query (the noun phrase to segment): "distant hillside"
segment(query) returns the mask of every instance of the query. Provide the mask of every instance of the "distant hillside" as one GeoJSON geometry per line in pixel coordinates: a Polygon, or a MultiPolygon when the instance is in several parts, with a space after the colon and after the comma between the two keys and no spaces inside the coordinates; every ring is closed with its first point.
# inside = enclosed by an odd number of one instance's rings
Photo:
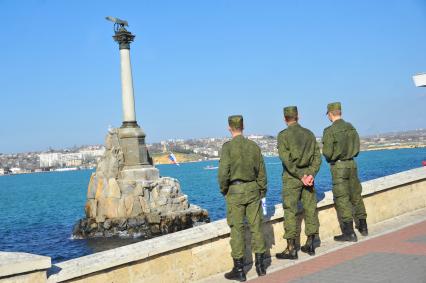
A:
{"type": "MultiPolygon", "coordinates": [[[[178,153],[174,152],[174,154],[176,158],[178,163],[192,162],[205,160],[206,158],[197,154],[192,154],[178,153]]],[[[157,154],[152,154],[152,159],[153,157],[154,164],[172,164],[172,162],[168,159],[169,153],[155,153],[157,154]]]]}

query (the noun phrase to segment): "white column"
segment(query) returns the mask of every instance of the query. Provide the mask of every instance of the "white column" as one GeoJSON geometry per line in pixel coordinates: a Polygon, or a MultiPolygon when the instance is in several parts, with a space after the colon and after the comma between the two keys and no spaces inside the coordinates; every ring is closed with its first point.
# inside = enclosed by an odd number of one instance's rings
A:
{"type": "Polygon", "coordinates": [[[120,49],[121,70],[122,92],[123,122],[131,122],[136,121],[135,107],[134,98],[133,84],[131,67],[130,56],[130,49],[120,49]]]}

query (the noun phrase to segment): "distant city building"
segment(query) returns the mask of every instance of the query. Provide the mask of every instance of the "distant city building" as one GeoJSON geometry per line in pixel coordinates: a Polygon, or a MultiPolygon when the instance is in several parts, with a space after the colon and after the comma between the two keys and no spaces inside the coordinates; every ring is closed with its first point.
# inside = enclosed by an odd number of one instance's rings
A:
{"type": "Polygon", "coordinates": [[[28,173],[32,171],[24,169],[23,168],[15,167],[13,168],[11,168],[10,171],[11,174],[19,174],[28,173]]]}
{"type": "Polygon", "coordinates": [[[248,136],[247,137],[247,138],[252,139],[262,139],[265,137],[262,135],[250,135],[248,136]]]}
{"type": "Polygon", "coordinates": [[[42,153],[39,155],[40,163],[40,167],[43,168],[53,167],[58,165],[59,164],[60,156],[63,154],[54,152],[55,153],[42,153]]]}
{"type": "Polygon", "coordinates": [[[98,149],[83,149],[77,152],[69,153],[62,153],[58,152],[48,153],[43,153],[39,154],[40,164],[40,168],[65,167],[71,167],[80,166],[84,163],[90,162],[91,161],[95,161],[104,154],[106,148],[102,148],[98,149]]]}

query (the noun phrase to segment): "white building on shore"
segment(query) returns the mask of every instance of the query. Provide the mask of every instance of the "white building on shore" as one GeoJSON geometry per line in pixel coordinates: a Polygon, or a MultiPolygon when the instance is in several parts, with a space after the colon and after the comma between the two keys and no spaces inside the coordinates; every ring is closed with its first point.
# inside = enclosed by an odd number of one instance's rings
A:
{"type": "Polygon", "coordinates": [[[63,167],[71,167],[80,166],[86,161],[96,160],[104,154],[105,150],[103,147],[99,149],[84,149],[77,152],[69,153],[51,152],[53,153],[43,153],[39,154],[40,164],[40,168],[63,167]]]}

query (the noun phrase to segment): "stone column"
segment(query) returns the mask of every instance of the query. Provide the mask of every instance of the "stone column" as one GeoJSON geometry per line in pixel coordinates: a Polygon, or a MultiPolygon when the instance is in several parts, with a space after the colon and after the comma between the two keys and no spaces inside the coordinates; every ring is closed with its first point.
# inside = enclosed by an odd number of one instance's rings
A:
{"type": "Polygon", "coordinates": [[[120,54],[121,70],[122,96],[123,119],[123,123],[122,127],[137,127],[134,98],[132,74],[130,56],[130,44],[133,40],[135,36],[130,33],[123,26],[118,30],[113,37],[115,41],[119,43],[120,54]]]}
{"type": "Polygon", "coordinates": [[[149,156],[145,142],[145,134],[138,124],[136,118],[134,96],[132,74],[130,56],[130,44],[134,39],[135,36],[125,29],[124,24],[116,24],[115,34],[112,38],[119,44],[121,68],[122,96],[123,122],[121,127],[118,131],[118,135],[123,153],[124,157],[124,169],[133,169],[141,167],[149,167],[153,164],[149,157],[149,156]]]}
{"type": "Polygon", "coordinates": [[[123,123],[136,123],[136,118],[134,98],[133,87],[132,75],[130,59],[130,49],[120,49],[121,66],[121,70],[122,92],[123,116],[123,123]]]}

